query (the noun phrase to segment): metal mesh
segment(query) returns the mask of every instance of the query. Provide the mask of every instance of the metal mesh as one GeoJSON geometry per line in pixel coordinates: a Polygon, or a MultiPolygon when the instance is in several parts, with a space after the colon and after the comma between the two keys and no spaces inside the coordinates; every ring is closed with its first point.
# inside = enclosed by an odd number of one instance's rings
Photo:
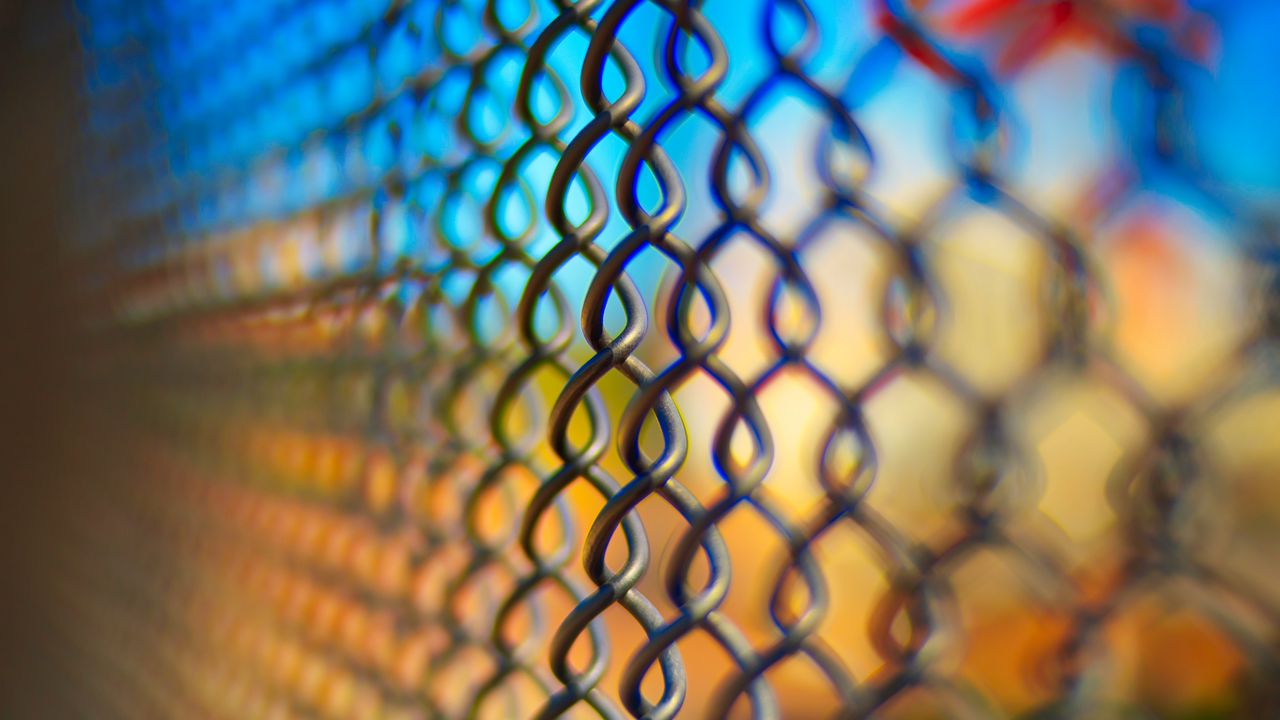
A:
{"type": "Polygon", "coordinates": [[[1265,203],[1238,193],[1197,147],[1197,76],[1219,16],[1172,2],[866,2],[618,0],[85,3],[80,8],[90,83],[81,260],[96,279],[85,305],[98,337],[89,367],[109,385],[122,469],[86,493],[86,518],[70,541],[100,549],[64,588],[86,713],[99,717],[1139,717],[1268,717],[1278,712],[1275,467],[1275,247],[1265,203]]]}

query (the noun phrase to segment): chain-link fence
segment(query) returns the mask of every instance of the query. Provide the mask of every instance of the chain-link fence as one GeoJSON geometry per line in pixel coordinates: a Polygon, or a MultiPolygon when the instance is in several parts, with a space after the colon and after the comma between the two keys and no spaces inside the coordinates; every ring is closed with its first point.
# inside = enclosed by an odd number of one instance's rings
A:
{"type": "Polygon", "coordinates": [[[394,0],[123,2],[83,0],[79,7],[89,92],[79,258],[96,345],[87,365],[111,387],[124,468],[97,488],[71,541],[106,549],[65,584],[87,714],[97,717],[1140,717],[1270,717],[1280,715],[1278,536],[1275,242],[1269,210],[1280,176],[1267,50],[1265,4],[1121,0],[700,0],[394,0]]]}

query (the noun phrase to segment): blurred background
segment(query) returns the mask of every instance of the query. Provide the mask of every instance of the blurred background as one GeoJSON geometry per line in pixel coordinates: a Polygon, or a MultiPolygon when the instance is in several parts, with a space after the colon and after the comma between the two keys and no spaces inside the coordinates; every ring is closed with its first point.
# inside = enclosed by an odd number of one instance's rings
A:
{"type": "Polygon", "coordinates": [[[3,713],[4,717],[519,718],[531,717],[1280,718],[1280,394],[1278,390],[1280,95],[1268,72],[1280,64],[1280,8],[1264,0],[582,0],[84,0],[0,3],[4,315],[3,713]]]}

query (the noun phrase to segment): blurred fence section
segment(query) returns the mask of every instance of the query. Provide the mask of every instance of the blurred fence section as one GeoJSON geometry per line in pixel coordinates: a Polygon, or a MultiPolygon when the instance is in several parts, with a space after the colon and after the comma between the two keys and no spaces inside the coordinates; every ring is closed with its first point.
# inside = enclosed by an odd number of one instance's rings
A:
{"type": "Polygon", "coordinates": [[[94,717],[359,718],[703,717],[708,718],[1280,717],[1280,394],[1276,374],[1280,85],[1275,84],[1277,11],[1268,3],[1158,0],[80,0],[88,108],[76,248],[95,345],[89,364],[117,398],[109,419],[128,465],[94,491],[77,536],[111,560],[80,568],[64,593],[94,717]]]}

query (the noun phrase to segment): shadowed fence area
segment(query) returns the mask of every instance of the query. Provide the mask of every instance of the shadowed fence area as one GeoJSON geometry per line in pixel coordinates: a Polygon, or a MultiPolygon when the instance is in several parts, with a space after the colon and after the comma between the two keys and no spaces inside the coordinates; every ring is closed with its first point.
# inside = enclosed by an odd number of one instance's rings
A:
{"type": "Polygon", "coordinates": [[[81,0],[72,16],[83,51],[83,120],[64,253],[80,337],[74,373],[94,397],[86,434],[101,447],[100,472],[75,471],[62,532],[42,564],[80,716],[276,718],[784,717],[969,718],[1272,717],[1280,712],[1280,484],[1276,198],[1280,183],[1280,96],[1267,74],[1280,57],[1266,33],[1280,18],[1268,3],[1154,0],[151,0],[81,0]]]}

